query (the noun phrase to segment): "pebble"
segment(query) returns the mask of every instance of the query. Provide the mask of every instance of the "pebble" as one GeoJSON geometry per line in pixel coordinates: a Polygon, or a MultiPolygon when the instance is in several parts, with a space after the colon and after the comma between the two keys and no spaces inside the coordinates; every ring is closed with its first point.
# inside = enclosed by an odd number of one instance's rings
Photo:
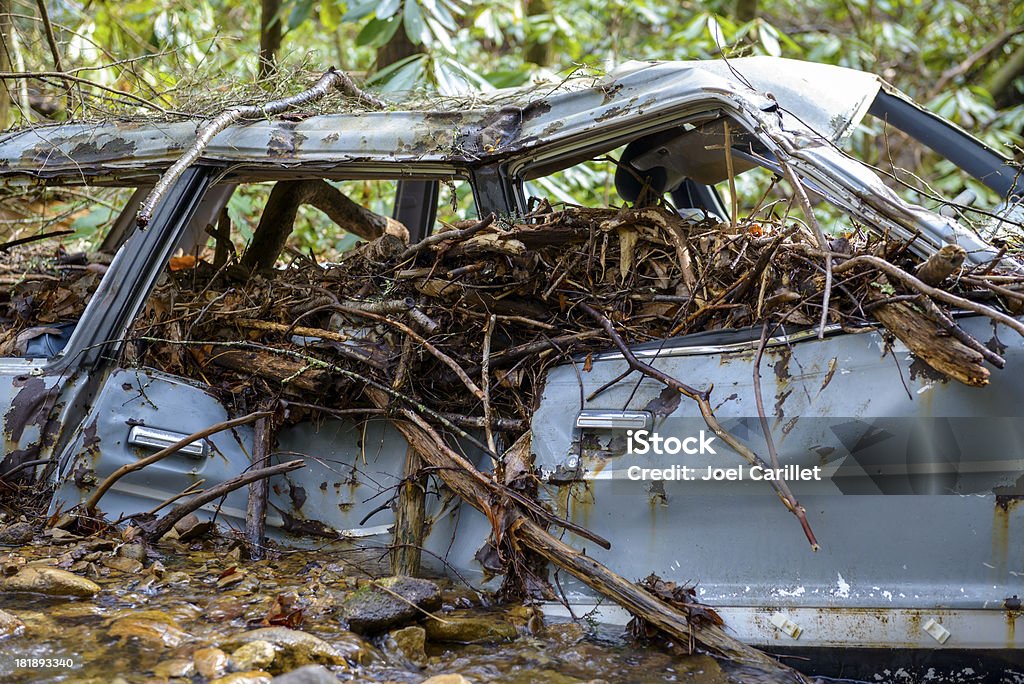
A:
{"type": "Polygon", "coordinates": [[[225,652],[217,648],[203,648],[196,651],[192,654],[192,660],[199,675],[208,679],[213,679],[223,675],[228,668],[229,662],[229,658],[225,652]]]}
{"type": "Polygon", "coordinates": [[[0,639],[12,636],[18,636],[25,632],[26,627],[24,622],[15,615],[4,610],[0,610],[0,639]]]}

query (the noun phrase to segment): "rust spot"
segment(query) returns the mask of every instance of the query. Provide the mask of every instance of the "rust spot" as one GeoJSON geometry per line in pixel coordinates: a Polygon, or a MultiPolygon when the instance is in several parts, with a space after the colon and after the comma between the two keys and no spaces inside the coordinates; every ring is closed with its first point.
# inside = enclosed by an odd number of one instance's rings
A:
{"type": "Polygon", "coordinates": [[[837,367],[837,357],[832,357],[829,362],[828,370],[818,392],[819,394],[826,389],[834,377],[837,367]]]}
{"type": "Polygon", "coordinates": [[[935,370],[921,359],[915,356],[909,368],[911,380],[916,380],[920,377],[927,381],[939,381],[945,383],[949,383],[949,378],[945,375],[935,370]]]}
{"type": "Polygon", "coordinates": [[[296,131],[295,128],[297,124],[290,122],[286,122],[280,124],[272,129],[267,150],[269,156],[274,157],[294,157],[301,147],[302,143],[306,140],[306,136],[296,131]]]}
{"type": "Polygon", "coordinates": [[[17,376],[12,383],[15,389],[20,388],[11,403],[11,407],[4,418],[6,435],[12,441],[17,442],[22,438],[25,428],[30,424],[42,425],[46,418],[49,409],[48,394],[43,379],[39,377],[17,376]]]}
{"type": "Polygon", "coordinates": [[[799,419],[799,416],[795,416],[785,423],[782,429],[783,435],[788,435],[796,425],[799,419]]]}
{"type": "Polygon", "coordinates": [[[777,400],[774,405],[774,414],[778,419],[782,419],[786,415],[783,409],[783,405],[793,391],[792,389],[788,389],[777,395],[777,400]]]}
{"type": "Polygon", "coordinates": [[[307,499],[306,493],[303,487],[290,483],[290,489],[289,491],[290,497],[296,509],[297,510],[301,509],[307,499]]]}
{"type": "Polygon", "coordinates": [[[773,365],[773,369],[777,380],[779,384],[786,384],[790,379],[791,375],[789,371],[789,365],[791,357],[791,350],[787,347],[780,347],[777,353],[777,359],[773,365]]]}

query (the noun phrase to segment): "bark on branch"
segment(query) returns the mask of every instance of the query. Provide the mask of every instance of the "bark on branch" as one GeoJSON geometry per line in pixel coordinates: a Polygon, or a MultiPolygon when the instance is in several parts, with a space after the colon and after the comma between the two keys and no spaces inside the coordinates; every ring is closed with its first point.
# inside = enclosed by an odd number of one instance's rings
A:
{"type": "Polygon", "coordinates": [[[216,135],[237,121],[252,120],[274,116],[290,109],[320,100],[330,92],[336,89],[355,98],[365,105],[374,109],[382,109],[385,105],[381,100],[361,90],[347,74],[332,68],[322,75],[314,86],[296,95],[258,105],[237,106],[222,113],[202,126],[197,133],[196,140],[162,176],[141,205],[137,217],[137,225],[144,229],[150,221],[157,205],[183,172],[196,162],[216,135]]]}
{"type": "Polygon", "coordinates": [[[147,530],[146,537],[152,541],[157,541],[173,528],[175,524],[187,515],[200,507],[252,482],[288,472],[304,467],[306,462],[297,459],[286,463],[251,471],[220,484],[207,490],[186,502],[177,506],[156,522],[151,529],[147,530]]]}

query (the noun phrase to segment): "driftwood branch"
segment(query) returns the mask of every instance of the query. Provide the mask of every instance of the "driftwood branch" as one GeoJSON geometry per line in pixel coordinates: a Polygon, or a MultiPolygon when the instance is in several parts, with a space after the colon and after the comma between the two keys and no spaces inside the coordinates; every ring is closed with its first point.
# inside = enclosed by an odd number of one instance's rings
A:
{"type": "Polygon", "coordinates": [[[248,472],[209,489],[186,502],[177,506],[162,517],[146,532],[146,537],[152,541],[157,541],[171,530],[177,522],[200,507],[252,482],[305,467],[304,461],[298,459],[289,462],[248,472]]]}
{"type": "Polygon", "coordinates": [[[814,213],[813,208],[797,174],[787,162],[779,160],[785,173],[794,187],[794,192],[808,221],[812,228],[820,250],[825,254],[825,283],[823,295],[822,310],[819,325],[818,338],[823,340],[825,327],[827,326],[834,269],[827,239],[814,213]]]}
{"type": "Polygon", "coordinates": [[[459,241],[471,236],[491,225],[496,220],[496,215],[492,213],[485,218],[466,228],[458,230],[442,231],[429,236],[409,247],[399,256],[399,261],[404,261],[410,258],[432,246],[444,241],[459,241]]]}
{"type": "Polygon", "coordinates": [[[919,268],[916,275],[923,282],[930,286],[937,286],[949,276],[960,269],[967,255],[966,250],[958,245],[945,245],[926,260],[919,268]]]}
{"type": "Polygon", "coordinates": [[[382,101],[362,91],[348,75],[332,68],[322,75],[314,86],[294,96],[268,102],[262,105],[249,105],[234,107],[222,113],[202,126],[197,133],[196,140],[163,175],[140,206],[137,218],[137,225],[144,229],[150,221],[157,205],[182,173],[196,162],[216,135],[238,121],[251,120],[274,116],[293,108],[319,100],[335,89],[358,99],[361,103],[374,109],[381,109],[385,106],[382,101]]]}
{"type": "Polygon", "coordinates": [[[1024,323],[991,307],[984,305],[931,286],[884,259],[870,255],[859,255],[845,260],[834,267],[834,272],[838,274],[850,270],[858,265],[867,265],[873,267],[898,280],[915,290],[933,298],[954,306],[983,315],[1003,324],[1024,336],[1024,323]]]}
{"type": "Polygon", "coordinates": [[[240,263],[248,271],[262,271],[273,267],[291,234],[298,210],[303,204],[310,204],[325,213],[334,223],[347,232],[369,241],[386,234],[394,235],[405,243],[409,241],[409,232],[401,222],[366,209],[350,199],[337,188],[320,178],[294,181],[278,181],[271,192],[250,245],[240,263]]]}

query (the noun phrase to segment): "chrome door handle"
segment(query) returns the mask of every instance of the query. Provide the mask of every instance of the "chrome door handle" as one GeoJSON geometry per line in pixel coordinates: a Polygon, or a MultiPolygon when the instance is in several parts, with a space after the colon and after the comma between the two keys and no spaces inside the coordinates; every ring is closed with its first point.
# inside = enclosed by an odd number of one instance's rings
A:
{"type": "MultiPolygon", "coordinates": [[[[128,437],[128,445],[156,450],[161,450],[174,444],[188,436],[187,434],[136,425],[131,428],[128,437]]],[[[178,453],[197,459],[204,459],[209,454],[209,444],[204,438],[193,442],[181,448],[178,453]]]]}
{"type": "Polygon", "coordinates": [[[638,430],[649,429],[653,422],[653,413],[646,411],[634,411],[595,409],[583,409],[576,418],[575,427],[583,429],[633,429],[638,430]]]}

